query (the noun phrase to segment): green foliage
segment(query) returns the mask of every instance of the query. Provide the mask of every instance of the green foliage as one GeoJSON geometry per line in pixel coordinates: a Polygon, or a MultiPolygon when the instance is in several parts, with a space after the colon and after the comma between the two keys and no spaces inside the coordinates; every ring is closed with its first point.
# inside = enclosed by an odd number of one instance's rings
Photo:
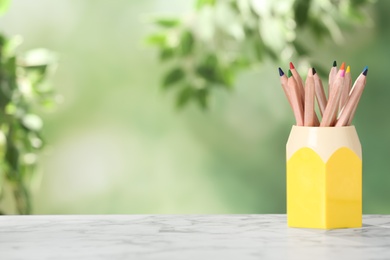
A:
{"type": "Polygon", "coordinates": [[[46,79],[52,70],[54,62],[54,56],[48,51],[41,49],[30,51],[22,55],[16,53],[15,49],[21,41],[20,38],[8,39],[4,36],[0,34],[0,154],[0,200],[4,197],[4,193],[8,190],[12,192],[15,204],[16,210],[19,214],[29,214],[31,211],[31,205],[29,193],[29,185],[35,173],[39,155],[44,146],[44,141],[42,137],[42,131],[43,123],[41,118],[33,112],[38,107],[45,107],[48,103],[54,104],[53,93],[53,89],[47,84],[46,79]]]}
{"type": "Polygon", "coordinates": [[[0,15],[4,14],[8,9],[11,2],[11,0],[0,0],[0,15]]]}
{"type": "MultiPolygon", "coordinates": [[[[147,38],[147,42],[159,50],[160,61],[166,63],[169,68],[162,80],[162,88],[167,89],[174,85],[177,92],[177,103],[180,108],[193,101],[199,104],[202,108],[206,108],[209,95],[215,87],[232,88],[238,72],[269,59],[276,62],[286,61],[296,56],[313,64],[309,56],[311,51],[306,42],[317,42],[328,39],[338,42],[342,36],[341,29],[356,22],[364,22],[366,17],[361,8],[371,1],[367,0],[288,0],[266,1],[238,0],[197,0],[195,4],[195,12],[183,18],[160,18],[155,20],[155,25],[159,27],[158,31],[147,38]]],[[[319,73],[325,70],[319,67],[319,73]]]]}

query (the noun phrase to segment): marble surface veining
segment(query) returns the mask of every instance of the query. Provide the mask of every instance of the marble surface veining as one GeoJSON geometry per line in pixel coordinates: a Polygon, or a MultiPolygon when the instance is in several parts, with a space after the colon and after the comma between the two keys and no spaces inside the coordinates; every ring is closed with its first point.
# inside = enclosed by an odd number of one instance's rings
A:
{"type": "Polygon", "coordinates": [[[239,260],[256,259],[339,259],[348,260],[371,259],[390,259],[390,216],[380,215],[364,215],[362,228],[352,229],[323,230],[288,228],[286,224],[286,215],[78,215],[69,215],[65,216],[0,216],[0,260],[33,259],[92,259],[96,260],[101,259],[181,259],[235,259],[239,260]]]}

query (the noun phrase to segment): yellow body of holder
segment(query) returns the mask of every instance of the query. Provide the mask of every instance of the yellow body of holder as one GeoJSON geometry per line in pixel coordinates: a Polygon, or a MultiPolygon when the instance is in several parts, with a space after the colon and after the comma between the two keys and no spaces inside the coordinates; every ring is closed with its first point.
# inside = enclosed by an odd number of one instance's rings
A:
{"type": "Polygon", "coordinates": [[[288,226],[292,227],[329,229],[340,228],[362,227],[362,165],[361,146],[354,126],[344,127],[301,127],[293,126],[287,145],[287,206],[288,226]]]}

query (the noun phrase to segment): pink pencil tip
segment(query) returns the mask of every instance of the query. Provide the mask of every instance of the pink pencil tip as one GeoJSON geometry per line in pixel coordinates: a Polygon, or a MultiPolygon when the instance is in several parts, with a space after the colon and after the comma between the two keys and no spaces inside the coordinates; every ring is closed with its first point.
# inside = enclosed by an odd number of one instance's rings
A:
{"type": "Polygon", "coordinates": [[[341,70],[340,76],[343,77],[345,76],[345,70],[341,70]]]}

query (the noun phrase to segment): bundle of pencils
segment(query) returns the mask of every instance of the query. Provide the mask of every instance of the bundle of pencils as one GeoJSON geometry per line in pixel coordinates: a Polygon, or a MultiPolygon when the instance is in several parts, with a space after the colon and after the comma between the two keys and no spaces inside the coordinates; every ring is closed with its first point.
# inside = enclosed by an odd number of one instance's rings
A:
{"type": "Polygon", "coordinates": [[[366,78],[368,71],[367,65],[352,85],[350,66],[345,69],[344,61],[339,69],[335,60],[329,74],[328,85],[328,97],[321,80],[314,68],[310,68],[304,84],[302,79],[291,61],[287,76],[280,67],[279,70],[280,79],[282,87],[295,116],[297,126],[303,126],[338,127],[351,125],[353,118],[366,83],[366,78]],[[316,100],[321,119],[318,118],[315,107],[316,100]]]}

